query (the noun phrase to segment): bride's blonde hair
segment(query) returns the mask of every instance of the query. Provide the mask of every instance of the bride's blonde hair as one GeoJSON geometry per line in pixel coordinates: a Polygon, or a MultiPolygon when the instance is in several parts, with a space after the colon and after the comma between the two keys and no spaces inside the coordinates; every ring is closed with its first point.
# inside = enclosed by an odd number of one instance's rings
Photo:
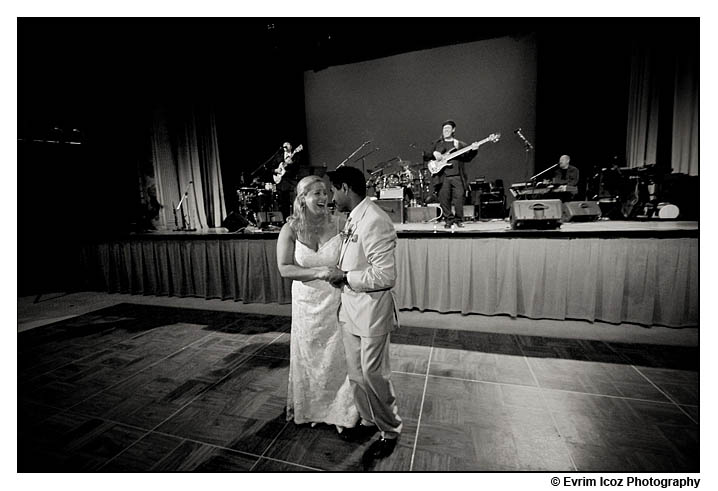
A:
{"type": "MultiPolygon", "coordinates": [[[[313,184],[320,183],[326,188],[324,181],[318,176],[313,175],[302,178],[297,185],[296,192],[296,197],[293,206],[293,212],[288,221],[291,222],[291,226],[299,233],[305,233],[308,229],[306,201],[306,196],[313,184]]],[[[329,223],[330,219],[329,213],[327,213],[325,218],[326,222],[324,223],[329,223]]]]}

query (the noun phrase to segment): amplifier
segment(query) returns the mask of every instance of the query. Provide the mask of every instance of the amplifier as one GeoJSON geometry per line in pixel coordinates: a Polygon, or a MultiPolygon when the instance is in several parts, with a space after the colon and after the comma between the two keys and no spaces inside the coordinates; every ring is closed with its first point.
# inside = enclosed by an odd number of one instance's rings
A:
{"type": "Polygon", "coordinates": [[[545,200],[515,200],[511,206],[511,229],[521,228],[528,229],[547,229],[560,227],[562,216],[562,202],[557,199],[549,199],[545,200]]]}
{"type": "Polygon", "coordinates": [[[478,210],[477,217],[480,219],[503,219],[506,215],[504,203],[503,201],[494,201],[490,202],[483,202],[478,206],[478,210]]]}
{"type": "Polygon", "coordinates": [[[257,217],[258,225],[263,224],[282,225],[284,222],[283,213],[279,211],[261,212],[261,211],[257,213],[257,217]]]}
{"type": "Polygon", "coordinates": [[[597,201],[572,201],[563,203],[563,222],[578,221],[589,221],[598,220],[601,215],[601,210],[597,201]]]}
{"type": "Polygon", "coordinates": [[[406,210],[406,222],[411,223],[419,223],[426,222],[439,216],[439,212],[440,208],[436,207],[426,206],[428,207],[408,207],[406,210]]]}
{"type": "Polygon", "coordinates": [[[471,191],[471,198],[470,200],[471,204],[477,205],[488,202],[492,202],[501,201],[503,202],[504,196],[503,192],[489,192],[471,191]]]}
{"type": "Polygon", "coordinates": [[[404,187],[394,187],[392,188],[384,188],[379,191],[379,199],[403,199],[404,195],[404,187]]]}
{"type": "Polygon", "coordinates": [[[464,220],[472,220],[475,218],[475,214],[476,210],[474,205],[463,205],[463,216],[464,220]]]}
{"type": "Polygon", "coordinates": [[[404,208],[403,199],[379,199],[374,201],[380,208],[386,212],[394,223],[404,223],[404,208]]]}

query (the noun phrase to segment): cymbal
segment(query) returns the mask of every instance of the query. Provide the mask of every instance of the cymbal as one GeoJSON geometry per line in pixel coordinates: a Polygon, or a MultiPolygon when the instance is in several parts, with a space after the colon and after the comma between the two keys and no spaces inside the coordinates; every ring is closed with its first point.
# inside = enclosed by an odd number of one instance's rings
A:
{"type": "Polygon", "coordinates": [[[390,164],[396,161],[400,161],[400,157],[394,157],[390,159],[376,164],[374,169],[377,169],[385,167],[390,164]]]}

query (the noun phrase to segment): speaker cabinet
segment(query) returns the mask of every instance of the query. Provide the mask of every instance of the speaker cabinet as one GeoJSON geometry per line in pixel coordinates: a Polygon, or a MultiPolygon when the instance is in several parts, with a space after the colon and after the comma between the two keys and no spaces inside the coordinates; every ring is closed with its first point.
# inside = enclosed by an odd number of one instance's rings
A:
{"type": "Polygon", "coordinates": [[[475,214],[478,219],[505,218],[505,198],[502,193],[496,192],[485,192],[471,191],[471,202],[476,208],[476,212],[475,214]]]}
{"type": "Polygon", "coordinates": [[[506,217],[505,203],[502,201],[493,201],[491,202],[482,202],[478,209],[477,218],[482,219],[502,219],[506,217]]]}
{"type": "Polygon", "coordinates": [[[550,199],[546,200],[515,200],[511,206],[511,229],[551,229],[560,227],[562,216],[562,204],[560,200],[556,199],[550,199]]]}
{"type": "Polygon", "coordinates": [[[601,216],[601,209],[597,201],[571,201],[563,203],[563,222],[591,221],[598,220],[601,216]]]}
{"type": "Polygon", "coordinates": [[[427,222],[432,219],[436,218],[439,214],[440,207],[434,207],[429,206],[425,207],[408,207],[406,210],[406,223],[420,223],[427,222]]]}
{"type": "Polygon", "coordinates": [[[278,211],[271,211],[269,212],[257,212],[258,225],[268,224],[273,225],[282,225],[284,221],[282,212],[278,211]]]}
{"type": "Polygon", "coordinates": [[[403,199],[379,199],[374,201],[380,208],[386,212],[394,223],[404,223],[404,208],[403,199]]]}

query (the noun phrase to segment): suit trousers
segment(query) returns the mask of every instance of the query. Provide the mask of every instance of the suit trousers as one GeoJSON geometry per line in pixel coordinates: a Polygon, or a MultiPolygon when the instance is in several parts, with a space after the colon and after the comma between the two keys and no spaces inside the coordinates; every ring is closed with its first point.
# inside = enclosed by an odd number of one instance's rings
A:
{"type": "Polygon", "coordinates": [[[343,338],[348,365],[348,374],[353,393],[356,406],[362,419],[374,423],[385,438],[397,438],[402,428],[403,424],[398,412],[395,393],[390,377],[391,373],[390,364],[390,334],[373,337],[362,337],[352,334],[343,328],[343,338]]]}
{"type": "Polygon", "coordinates": [[[461,220],[463,216],[464,195],[465,191],[462,178],[458,176],[445,176],[442,184],[439,190],[438,197],[444,216],[448,220],[456,219],[461,220]],[[451,213],[451,205],[454,204],[455,213],[451,213]]]}

